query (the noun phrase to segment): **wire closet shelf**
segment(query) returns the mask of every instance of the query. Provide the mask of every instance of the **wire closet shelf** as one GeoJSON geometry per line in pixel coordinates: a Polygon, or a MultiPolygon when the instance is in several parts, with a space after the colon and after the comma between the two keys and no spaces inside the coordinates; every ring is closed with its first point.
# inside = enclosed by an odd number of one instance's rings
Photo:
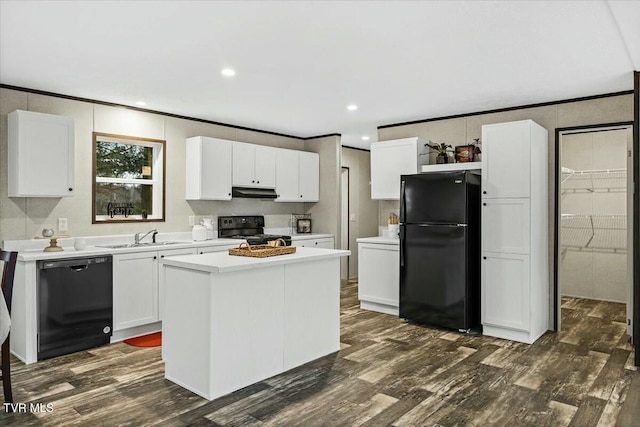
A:
{"type": "Polygon", "coordinates": [[[561,175],[562,195],[571,192],[601,192],[622,191],[626,189],[627,185],[627,173],[626,169],[615,169],[587,170],[577,171],[566,167],[562,167],[561,175]]]}
{"type": "Polygon", "coordinates": [[[561,219],[561,230],[562,248],[572,250],[585,250],[618,253],[626,253],[627,245],[627,215],[590,215],[562,214],[561,219]]]}

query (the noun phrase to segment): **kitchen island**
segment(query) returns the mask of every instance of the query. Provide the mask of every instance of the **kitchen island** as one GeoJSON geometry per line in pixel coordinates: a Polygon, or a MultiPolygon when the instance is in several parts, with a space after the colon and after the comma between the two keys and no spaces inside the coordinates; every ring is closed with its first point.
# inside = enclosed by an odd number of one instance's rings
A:
{"type": "Polygon", "coordinates": [[[349,255],[350,251],[297,247],[297,253],[265,258],[231,256],[224,252],[190,256],[168,257],[161,261],[165,276],[166,294],[163,325],[163,351],[165,362],[165,378],[207,399],[211,400],[339,350],[340,326],[340,257],[349,255]]]}

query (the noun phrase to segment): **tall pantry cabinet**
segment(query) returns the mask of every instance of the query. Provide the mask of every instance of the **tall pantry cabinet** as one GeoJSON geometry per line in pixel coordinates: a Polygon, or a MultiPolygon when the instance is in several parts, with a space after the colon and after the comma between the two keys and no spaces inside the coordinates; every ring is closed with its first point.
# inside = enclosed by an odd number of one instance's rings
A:
{"type": "Polygon", "coordinates": [[[513,122],[482,126],[483,167],[482,180],[482,320],[483,334],[533,344],[548,328],[549,311],[548,210],[548,131],[531,120],[513,122]]]}

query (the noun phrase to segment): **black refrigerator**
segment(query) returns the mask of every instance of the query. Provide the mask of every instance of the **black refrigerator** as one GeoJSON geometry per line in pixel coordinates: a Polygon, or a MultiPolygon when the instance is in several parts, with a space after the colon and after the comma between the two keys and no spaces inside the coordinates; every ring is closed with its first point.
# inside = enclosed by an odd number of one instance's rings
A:
{"type": "Polygon", "coordinates": [[[399,316],[409,321],[426,325],[468,332],[480,332],[480,177],[479,172],[464,171],[429,173],[401,176],[400,223],[400,277],[399,316]]]}

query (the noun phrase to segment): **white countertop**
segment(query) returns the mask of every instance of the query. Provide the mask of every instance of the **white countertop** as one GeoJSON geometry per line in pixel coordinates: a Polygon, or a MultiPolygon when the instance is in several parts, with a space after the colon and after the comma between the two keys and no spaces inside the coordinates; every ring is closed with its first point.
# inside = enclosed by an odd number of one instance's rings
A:
{"type": "Polygon", "coordinates": [[[150,245],[122,248],[110,248],[95,246],[88,246],[82,250],[77,250],[72,246],[64,246],[64,251],[52,252],[45,252],[41,249],[29,249],[18,252],[18,261],[25,261],[25,262],[42,260],[86,257],[103,255],[140,252],[159,251],[177,249],[207,247],[211,246],[240,245],[238,239],[211,239],[213,240],[195,241],[183,241],[172,244],[162,245],[150,245]]]}
{"type": "Polygon", "coordinates": [[[297,253],[261,258],[228,255],[228,252],[219,252],[196,255],[186,255],[171,257],[166,257],[161,260],[161,264],[202,271],[214,273],[220,273],[266,267],[306,261],[326,259],[351,255],[349,250],[339,250],[315,248],[297,247],[296,252],[297,253]]]}
{"type": "MultiPolygon", "coordinates": [[[[101,255],[131,253],[217,246],[233,245],[238,246],[243,240],[235,239],[214,238],[209,240],[197,241],[190,240],[191,233],[181,233],[162,233],[158,235],[158,242],[169,241],[177,243],[168,244],[146,245],[133,247],[117,248],[107,248],[102,246],[129,243],[133,243],[133,235],[105,236],[98,236],[62,238],[58,239],[58,246],[62,247],[64,251],[52,252],[44,252],[43,248],[49,245],[49,239],[37,239],[14,241],[5,241],[5,250],[18,251],[18,261],[28,262],[33,261],[97,256],[101,255]],[[75,239],[84,239],[87,245],[84,250],[75,250],[74,245],[75,239]]],[[[333,238],[332,234],[303,234],[299,235],[292,235],[292,242],[310,239],[333,238]]],[[[145,242],[150,240],[146,237],[145,242]]]]}
{"type": "Polygon", "coordinates": [[[379,236],[375,236],[377,237],[372,237],[360,238],[356,239],[357,243],[367,243],[382,244],[386,244],[399,245],[399,238],[391,238],[379,236]]]}

